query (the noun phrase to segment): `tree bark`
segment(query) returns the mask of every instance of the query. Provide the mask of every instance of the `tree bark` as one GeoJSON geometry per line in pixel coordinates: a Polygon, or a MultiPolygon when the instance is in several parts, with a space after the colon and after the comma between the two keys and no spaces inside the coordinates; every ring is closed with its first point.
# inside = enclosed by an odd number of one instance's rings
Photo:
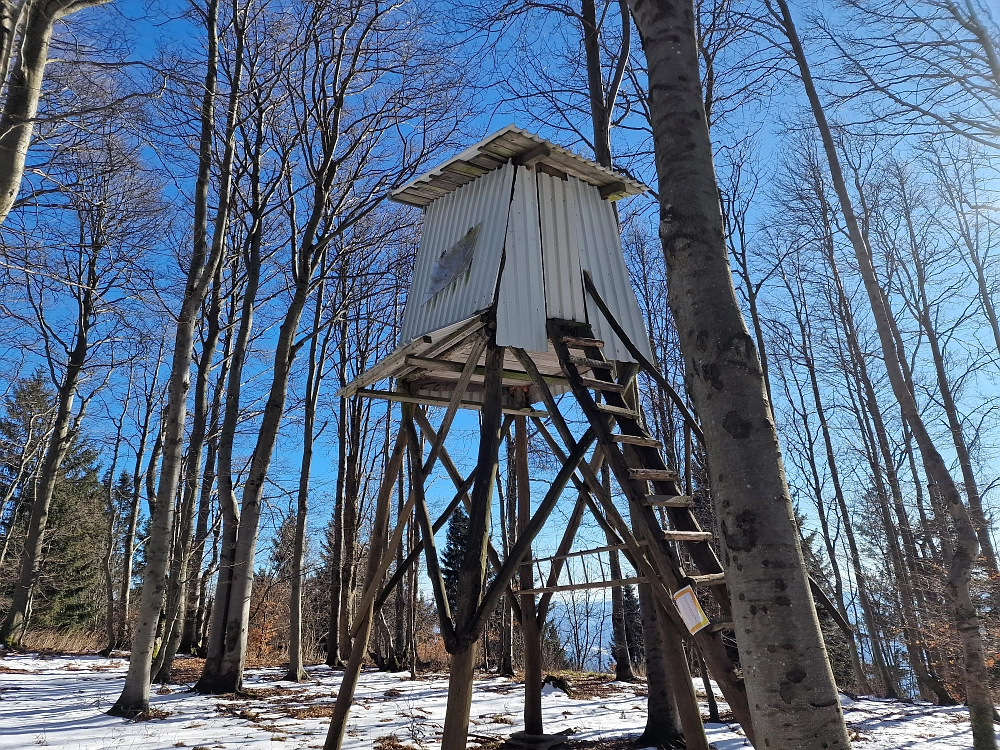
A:
{"type": "Polygon", "coordinates": [[[302,592],[306,526],[309,502],[309,486],[315,437],[315,425],[320,389],[324,374],[328,336],[320,336],[324,299],[324,288],[321,280],[317,293],[312,324],[313,335],[310,342],[307,374],[302,456],[300,466],[295,533],[292,563],[292,574],[290,598],[289,665],[285,679],[298,682],[309,679],[303,664],[302,645],[302,592]]]}
{"type": "Polygon", "coordinates": [[[963,649],[967,701],[969,705],[975,750],[995,750],[997,746],[993,725],[995,709],[990,692],[982,634],[970,584],[973,564],[978,554],[978,538],[968,511],[945,463],[925,427],[913,394],[907,387],[900,364],[886,306],[873,266],[871,253],[861,233],[842,171],[833,138],[785,0],[776,0],[785,34],[788,38],[823,142],[832,177],[873,314],[890,383],[918,446],[928,479],[945,502],[955,528],[954,548],[946,585],[963,649]]]}
{"type": "Polygon", "coordinates": [[[134,635],[128,673],[122,693],[109,712],[113,715],[131,717],[148,712],[153,651],[163,597],[174,524],[174,502],[182,466],[187,400],[197,318],[223,253],[231,174],[234,123],[238,98],[239,79],[234,80],[227,116],[227,136],[214,234],[210,243],[208,231],[208,196],[211,173],[218,53],[217,22],[219,0],[210,0],[206,17],[208,30],[208,58],[201,114],[201,134],[195,204],[194,245],[180,311],[167,389],[167,404],[162,423],[162,460],[159,485],[152,517],[138,624],[134,635]]]}
{"type": "MultiPolygon", "coordinates": [[[[534,594],[526,594],[519,597],[524,660],[524,717],[525,733],[532,735],[543,735],[541,642],[540,631],[544,623],[538,621],[534,594]]],[[[527,417],[515,416],[514,423],[515,463],[518,536],[524,531],[531,517],[530,494],[530,483],[528,467],[528,448],[527,417]]],[[[525,554],[519,573],[519,586],[523,591],[533,588],[534,579],[531,562],[532,553],[529,547],[525,554]]],[[[519,404],[525,404],[523,394],[519,404]]]]}
{"type": "Polygon", "coordinates": [[[486,347],[484,398],[476,474],[469,511],[468,547],[458,575],[455,620],[457,647],[452,653],[448,700],[442,740],[442,750],[464,750],[468,738],[477,638],[474,619],[483,594],[490,523],[491,498],[496,476],[502,417],[502,375],[504,348],[496,345],[494,333],[486,347]]]}
{"type": "MultiPolygon", "coordinates": [[[[0,112],[0,224],[1,226],[15,203],[20,186],[39,104],[46,65],[55,24],[68,15],[85,8],[105,3],[110,0],[25,0],[25,13],[16,61],[8,79],[6,75],[0,79],[0,90],[6,80],[7,85],[0,112]]],[[[12,43],[18,35],[11,18],[11,28],[3,30],[12,43]]],[[[4,55],[4,63],[10,58],[8,53],[4,55]]]]}
{"type": "Polygon", "coordinates": [[[53,495],[62,463],[73,440],[73,410],[77,390],[89,350],[89,336],[94,314],[97,258],[93,256],[89,262],[85,286],[79,298],[73,349],[67,352],[69,356],[57,394],[56,414],[42,463],[36,480],[27,534],[20,558],[19,576],[14,586],[10,608],[0,630],[0,642],[10,647],[19,647],[26,628],[32,593],[39,574],[43,555],[43,540],[53,495]]]}
{"type": "Polygon", "coordinates": [[[679,0],[632,0],[630,4],[646,55],[661,212],[660,233],[670,280],[669,297],[685,361],[689,389],[702,424],[729,589],[734,593],[733,614],[757,743],[762,747],[811,748],[821,736],[829,749],[848,750],[849,740],[808,583],[783,465],[757,354],[739,310],[732,283],[700,82],[693,3],[679,0]]]}

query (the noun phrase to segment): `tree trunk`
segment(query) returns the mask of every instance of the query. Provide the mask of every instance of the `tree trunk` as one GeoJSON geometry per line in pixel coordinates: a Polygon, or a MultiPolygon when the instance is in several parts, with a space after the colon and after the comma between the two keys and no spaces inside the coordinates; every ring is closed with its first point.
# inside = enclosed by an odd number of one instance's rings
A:
{"type": "Polygon", "coordinates": [[[985,514],[969,450],[946,368],[941,342],[932,317],[933,312],[927,293],[927,282],[925,264],[920,252],[920,244],[914,227],[909,194],[904,176],[898,176],[903,217],[906,223],[910,248],[910,256],[913,263],[914,280],[911,305],[915,308],[915,316],[926,336],[931,352],[942,406],[945,412],[962,475],[966,496],[988,574],[995,575],[998,571],[996,555],[992,541],[990,524],[985,514]]]}
{"type": "MultiPolygon", "coordinates": [[[[131,589],[134,567],[135,543],[142,497],[143,479],[142,467],[154,412],[159,373],[159,366],[162,360],[163,347],[161,342],[160,352],[155,363],[152,382],[145,395],[145,404],[132,476],[132,489],[129,515],[123,542],[123,566],[121,588],[119,599],[120,618],[118,624],[117,643],[122,646],[128,637],[128,627],[131,611],[131,589]]],[[[155,473],[155,466],[158,460],[161,443],[158,430],[146,471],[155,473]]]]}
{"type": "MultiPolygon", "coordinates": [[[[541,642],[540,631],[544,624],[537,619],[535,596],[531,594],[519,596],[524,662],[524,720],[525,732],[530,735],[543,735],[541,642]]],[[[514,420],[514,462],[518,535],[524,532],[531,517],[528,451],[527,417],[517,415],[514,420]]],[[[522,590],[528,590],[534,587],[534,578],[531,561],[532,553],[529,547],[525,554],[519,573],[519,585],[522,590]]],[[[522,394],[519,405],[526,405],[522,394]]]]}
{"type": "Polygon", "coordinates": [[[676,703],[671,693],[670,666],[667,661],[665,638],[661,618],[665,616],[658,608],[655,597],[647,584],[639,584],[638,591],[646,665],[647,691],[647,717],[644,731],[637,741],[642,746],[672,747],[681,739],[680,720],[676,703]]]}
{"type": "Polygon", "coordinates": [[[955,622],[963,648],[967,701],[969,705],[975,750],[997,750],[996,738],[993,728],[994,707],[990,693],[982,635],[970,585],[973,565],[978,553],[978,538],[968,511],[944,461],[926,429],[913,394],[908,390],[902,371],[881,290],[872,263],[871,253],[862,236],[842,172],[832,135],[816,91],[807,62],[785,1],[777,0],[785,33],[788,38],[820,132],[835,187],[873,314],[890,383],[920,451],[928,479],[942,496],[955,527],[955,542],[946,587],[954,609],[955,622]]]}
{"type": "Polygon", "coordinates": [[[231,177],[233,137],[239,79],[234,80],[227,116],[227,134],[214,236],[210,243],[208,233],[208,195],[211,173],[217,70],[217,32],[218,0],[210,0],[206,17],[208,29],[208,59],[201,113],[201,134],[195,204],[194,246],[178,321],[167,391],[167,404],[162,423],[162,460],[159,485],[152,516],[139,620],[134,636],[128,672],[122,693],[109,712],[113,715],[132,717],[148,711],[153,651],[164,592],[174,521],[174,502],[182,466],[187,400],[197,317],[222,256],[231,177]]]}
{"type": "Polygon", "coordinates": [[[195,511],[199,501],[205,506],[204,498],[199,498],[202,478],[202,457],[207,433],[209,413],[208,393],[210,376],[221,331],[221,263],[215,277],[206,323],[206,334],[197,366],[192,427],[189,435],[179,520],[167,589],[166,627],[168,635],[153,664],[154,680],[164,684],[169,682],[173,658],[180,646],[187,614],[188,592],[191,575],[190,562],[194,539],[195,511]]]}
{"type": "MultiPolygon", "coordinates": [[[[333,521],[333,540],[330,555],[330,608],[327,635],[327,665],[333,667],[342,664],[340,652],[341,571],[343,563],[343,516],[347,455],[347,412],[349,400],[340,396],[338,414],[338,431],[337,435],[338,453],[336,494],[333,521]]],[[[346,324],[342,325],[340,353],[341,360],[340,386],[346,385],[345,368],[346,324]]]]}
{"type": "Polygon", "coordinates": [[[300,466],[295,533],[292,563],[292,574],[290,598],[289,667],[285,679],[298,682],[309,679],[303,664],[302,647],[302,586],[304,579],[303,563],[309,498],[309,485],[315,436],[315,421],[321,384],[323,379],[328,337],[320,337],[324,298],[324,290],[322,280],[317,291],[310,344],[307,374],[302,456],[300,466]]]}
{"type": "Polygon", "coordinates": [[[501,426],[503,347],[497,346],[494,334],[486,346],[486,373],[476,474],[469,510],[468,546],[459,573],[456,589],[455,627],[457,647],[452,653],[448,700],[442,739],[442,750],[465,750],[468,736],[477,641],[474,618],[481,601],[485,579],[487,548],[490,524],[491,498],[496,476],[501,426]]]}
{"type": "MultiPolygon", "coordinates": [[[[25,3],[26,14],[15,64],[8,80],[6,75],[0,79],[0,89],[7,81],[6,92],[0,112],[0,226],[14,205],[19,190],[40,98],[43,80],[55,23],[75,11],[103,3],[109,0],[36,0],[25,3]]],[[[12,43],[17,34],[12,24],[9,32],[12,43]]]]}
{"type": "MultiPolygon", "coordinates": [[[[201,692],[223,693],[240,692],[245,661],[255,557],[265,483],[284,410],[291,368],[296,352],[295,339],[301,315],[306,304],[312,274],[303,274],[300,269],[293,298],[279,330],[279,336],[275,351],[272,380],[243,492],[228,601],[225,606],[228,610],[224,623],[223,648],[217,671],[210,678],[206,670],[199,682],[201,692]]],[[[216,599],[216,608],[224,603],[216,599]]]]}
{"type": "Polygon", "coordinates": [[[39,574],[43,556],[43,540],[52,499],[61,466],[74,437],[72,429],[74,401],[89,348],[88,336],[93,322],[94,290],[97,282],[94,265],[97,260],[92,258],[88,274],[90,282],[80,297],[74,344],[69,356],[57,396],[56,415],[35,486],[27,534],[20,560],[19,576],[14,586],[10,608],[0,630],[0,642],[10,647],[19,647],[26,628],[33,590],[39,574]]]}
{"type": "Polygon", "coordinates": [[[784,748],[812,747],[820,736],[829,750],[849,748],[839,700],[811,596],[775,430],[754,345],[741,316],[732,283],[700,83],[693,3],[676,0],[634,0],[630,3],[648,62],[649,100],[657,168],[661,214],[660,233],[670,280],[669,297],[685,361],[689,389],[702,424],[729,590],[734,593],[733,615],[757,741],[761,747],[784,748]]]}

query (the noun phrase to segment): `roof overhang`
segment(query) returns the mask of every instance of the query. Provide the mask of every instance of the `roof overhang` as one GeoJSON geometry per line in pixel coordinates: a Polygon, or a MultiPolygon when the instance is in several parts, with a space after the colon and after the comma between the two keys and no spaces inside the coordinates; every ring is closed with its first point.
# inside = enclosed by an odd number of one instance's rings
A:
{"type": "Polygon", "coordinates": [[[426,173],[412,180],[392,193],[390,197],[394,202],[423,207],[513,159],[523,166],[537,166],[544,171],[560,175],[570,175],[599,188],[602,198],[613,201],[629,196],[639,195],[649,190],[646,185],[626,175],[604,167],[513,125],[508,125],[426,173]]]}

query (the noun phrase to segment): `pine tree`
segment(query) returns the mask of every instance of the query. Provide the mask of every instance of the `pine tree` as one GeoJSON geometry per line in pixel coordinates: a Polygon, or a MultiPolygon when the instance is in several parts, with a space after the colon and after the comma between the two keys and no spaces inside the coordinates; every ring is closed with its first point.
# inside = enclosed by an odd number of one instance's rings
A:
{"type": "Polygon", "coordinates": [[[643,664],[645,660],[645,653],[643,637],[641,616],[637,594],[634,586],[624,586],[623,591],[623,609],[625,624],[625,629],[628,645],[630,659],[633,664],[643,664]]]}
{"type": "Polygon", "coordinates": [[[459,573],[465,556],[469,529],[469,518],[463,508],[457,507],[449,522],[446,543],[441,560],[441,570],[450,607],[454,611],[456,604],[457,585],[459,573]]]}
{"type": "MultiPolygon", "coordinates": [[[[53,493],[43,551],[44,555],[32,599],[31,612],[33,624],[40,627],[65,628],[94,627],[102,608],[101,558],[105,548],[105,511],[96,451],[78,434],[73,439],[60,468],[53,493]]],[[[0,420],[0,492],[10,499],[3,515],[0,542],[6,550],[0,569],[0,600],[9,602],[16,574],[18,555],[26,530],[34,482],[47,427],[54,409],[54,395],[40,371],[17,383],[3,405],[3,415],[0,420]],[[33,452],[38,455],[22,469],[23,451],[33,452]]]]}

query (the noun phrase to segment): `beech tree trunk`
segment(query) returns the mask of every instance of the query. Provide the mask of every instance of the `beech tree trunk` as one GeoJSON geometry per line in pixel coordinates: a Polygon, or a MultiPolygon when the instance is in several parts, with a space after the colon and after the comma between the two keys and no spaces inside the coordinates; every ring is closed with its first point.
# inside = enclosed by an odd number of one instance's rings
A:
{"type": "Polygon", "coordinates": [[[670,280],[669,297],[684,358],[689,389],[702,424],[728,585],[733,595],[733,616],[757,741],[762,748],[812,748],[820,737],[829,750],[850,748],[840,705],[809,587],[778,442],[756,349],[741,315],[732,282],[700,81],[693,3],[680,0],[630,0],[648,64],[649,100],[660,195],[660,234],[670,280]]]}
{"type": "MultiPolygon", "coordinates": [[[[0,108],[0,226],[15,204],[20,186],[39,104],[46,65],[55,24],[67,16],[85,8],[102,4],[110,0],[36,0],[24,3],[21,11],[25,13],[20,40],[20,49],[14,54],[13,47],[18,38],[14,19],[4,19],[0,50],[3,54],[4,76],[0,78],[0,94],[6,81],[7,87],[0,108]],[[11,55],[15,55],[15,62],[7,77],[7,68],[11,55]]],[[[8,2],[3,2],[4,11],[8,8],[8,2]]]]}
{"type": "Polygon", "coordinates": [[[972,569],[980,548],[976,531],[956,484],[925,426],[918,406],[905,381],[892,331],[888,310],[874,270],[871,253],[858,224],[829,125],[811,77],[811,73],[785,0],[776,0],[783,29],[788,39],[820,133],[832,177],[873,314],[890,383],[919,449],[928,479],[945,503],[954,526],[955,536],[946,587],[953,609],[955,622],[963,648],[966,694],[970,712],[975,750],[995,750],[997,746],[993,725],[995,709],[990,692],[983,640],[978,616],[970,588],[972,569]]]}
{"type": "Polygon", "coordinates": [[[14,586],[10,608],[0,630],[0,642],[10,647],[19,647],[25,631],[32,594],[41,566],[43,554],[43,541],[48,515],[60,468],[73,439],[73,414],[75,397],[89,350],[89,334],[93,322],[97,277],[95,265],[98,258],[92,257],[83,281],[85,286],[78,300],[76,329],[72,350],[65,352],[68,356],[63,376],[56,395],[56,413],[43,460],[36,479],[27,534],[20,558],[19,576],[14,586]]]}
{"type": "Polygon", "coordinates": [[[231,178],[234,121],[240,80],[234,80],[227,116],[227,135],[214,233],[210,240],[208,229],[208,199],[212,160],[218,56],[217,20],[218,16],[218,0],[210,0],[207,10],[208,56],[201,115],[201,134],[195,201],[194,245],[179,315],[167,389],[167,403],[162,423],[162,462],[155,503],[151,511],[150,535],[138,624],[134,635],[128,673],[122,693],[109,712],[113,715],[131,717],[148,712],[153,652],[164,594],[174,525],[174,505],[183,459],[187,400],[197,318],[222,257],[231,178]]]}

